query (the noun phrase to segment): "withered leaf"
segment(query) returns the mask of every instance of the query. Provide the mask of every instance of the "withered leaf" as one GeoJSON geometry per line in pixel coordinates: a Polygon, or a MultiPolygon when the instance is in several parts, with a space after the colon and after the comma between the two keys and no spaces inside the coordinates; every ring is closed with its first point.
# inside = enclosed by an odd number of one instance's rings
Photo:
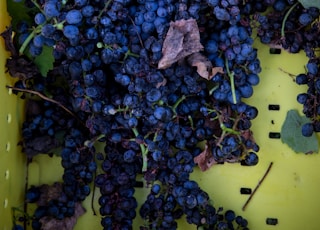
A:
{"type": "Polygon", "coordinates": [[[209,61],[207,57],[200,53],[192,53],[188,58],[188,63],[192,66],[197,67],[197,71],[199,75],[203,78],[207,80],[211,80],[213,76],[214,76],[218,73],[224,73],[222,67],[213,67],[211,61],[209,61]]]}
{"type": "Polygon", "coordinates": [[[192,53],[188,58],[188,63],[192,66],[197,67],[197,71],[198,73],[201,77],[206,79],[209,80],[211,74],[212,64],[203,54],[199,53],[192,53]]]}
{"type": "Polygon", "coordinates": [[[19,56],[18,52],[14,44],[13,37],[12,27],[11,26],[7,28],[6,29],[6,30],[0,34],[3,38],[5,42],[5,49],[11,53],[11,57],[7,59],[6,65],[7,69],[7,71],[12,77],[16,77],[22,80],[28,79],[33,77],[35,75],[39,74],[39,71],[35,64],[25,56],[23,55],[19,56]]]}
{"type": "Polygon", "coordinates": [[[211,75],[209,80],[213,77],[218,73],[219,73],[223,74],[224,72],[222,67],[213,67],[211,71],[211,75]]]}
{"type": "Polygon", "coordinates": [[[204,149],[198,156],[194,157],[194,161],[199,167],[201,171],[205,171],[215,164],[217,163],[214,159],[208,146],[208,144],[206,144],[204,149]]]}
{"type": "Polygon", "coordinates": [[[41,229],[44,230],[72,230],[76,224],[78,217],[84,214],[86,210],[84,208],[81,204],[79,202],[75,204],[75,214],[71,217],[67,217],[61,220],[59,220],[53,217],[47,216],[43,217],[39,220],[41,224],[41,229]]]}
{"type": "Polygon", "coordinates": [[[199,29],[197,23],[195,19],[189,19],[187,20],[184,19],[169,23],[171,24],[163,44],[162,51],[163,56],[158,64],[158,69],[164,69],[168,67],[179,60],[191,54],[196,53],[202,50],[204,48],[200,42],[200,38],[199,29]]]}
{"type": "Polygon", "coordinates": [[[23,55],[19,56],[11,56],[13,57],[7,59],[6,63],[7,71],[13,77],[19,78],[21,80],[29,79],[39,74],[39,71],[35,64],[25,56],[23,55]]]}
{"type": "Polygon", "coordinates": [[[23,142],[24,146],[23,147],[23,152],[29,157],[27,158],[31,158],[34,156],[38,154],[48,153],[53,149],[60,147],[61,145],[60,141],[54,137],[52,137],[48,135],[44,135],[44,136],[37,137],[31,140],[25,141],[23,142]]]}
{"type": "Polygon", "coordinates": [[[12,56],[18,56],[18,53],[16,47],[14,46],[13,39],[12,26],[8,27],[7,27],[5,31],[0,34],[0,36],[2,36],[5,42],[5,49],[10,52],[12,56]]]}
{"type": "Polygon", "coordinates": [[[167,82],[167,79],[165,78],[163,78],[162,82],[159,82],[156,84],[156,88],[160,88],[161,86],[165,86],[167,82]]]}
{"type": "Polygon", "coordinates": [[[41,193],[39,200],[37,201],[37,205],[40,206],[46,206],[49,202],[51,200],[55,200],[62,196],[61,195],[63,191],[62,184],[58,182],[55,183],[51,185],[45,184],[44,184],[40,186],[40,195],[41,193]]]}

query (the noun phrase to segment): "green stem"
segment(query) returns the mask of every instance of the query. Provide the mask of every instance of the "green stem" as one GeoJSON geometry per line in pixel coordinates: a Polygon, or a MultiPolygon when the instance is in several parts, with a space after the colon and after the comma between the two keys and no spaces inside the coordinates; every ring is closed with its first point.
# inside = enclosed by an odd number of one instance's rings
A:
{"type": "Polygon", "coordinates": [[[95,142],[100,140],[101,139],[105,137],[105,134],[100,134],[99,136],[95,137],[90,140],[86,140],[84,144],[86,146],[90,148],[91,147],[95,144],[95,142]]]}
{"type": "Polygon", "coordinates": [[[67,21],[63,20],[65,21],[57,22],[55,19],[55,24],[53,26],[57,29],[62,31],[64,27],[64,23],[67,21]]]}
{"type": "Polygon", "coordinates": [[[218,89],[219,87],[219,85],[215,85],[217,86],[212,87],[212,89],[210,89],[209,94],[210,95],[212,95],[214,91],[218,89]]]}
{"type": "MultiPolygon", "coordinates": [[[[142,172],[146,172],[147,170],[147,159],[148,149],[142,144],[138,145],[140,146],[140,148],[143,160],[142,172]]],[[[135,136],[137,137],[139,134],[138,130],[136,128],[132,128],[132,130],[135,136]]]]}
{"type": "Polygon", "coordinates": [[[225,57],[225,64],[227,73],[230,79],[231,89],[233,101],[234,105],[235,104],[237,103],[235,90],[234,77],[234,73],[232,72],[230,72],[228,61],[227,57],[226,59],[225,57]]]}
{"type": "Polygon", "coordinates": [[[39,25],[35,28],[34,29],[29,35],[23,43],[19,50],[19,54],[22,55],[24,52],[26,48],[33,38],[34,36],[40,32],[41,32],[41,28],[43,27],[42,23],[41,25],[39,25]]]}
{"type": "Polygon", "coordinates": [[[285,30],[285,24],[290,14],[293,10],[299,3],[299,1],[297,2],[293,5],[291,7],[287,12],[284,17],[283,21],[282,22],[281,33],[281,37],[283,38],[285,37],[285,33],[284,28],[285,30]]]}
{"type": "Polygon", "coordinates": [[[133,53],[129,50],[125,53],[124,60],[125,60],[129,57],[127,56],[132,56],[137,58],[140,56],[137,54],[133,53]]]}
{"type": "Polygon", "coordinates": [[[173,104],[172,110],[175,112],[176,109],[181,102],[186,99],[186,97],[184,94],[182,97],[178,99],[174,105],[173,104]]]}
{"type": "Polygon", "coordinates": [[[239,135],[240,133],[240,132],[235,130],[231,128],[226,127],[224,124],[225,123],[220,123],[220,127],[225,135],[225,133],[227,133],[239,135]]]}
{"type": "Polygon", "coordinates": [[[19,50],[19,54],[22,55],[23,55],[24,52],[26,48],[31,41],[35,35],[36,34],[35,30],[33,30],[26,39],[23,43],[19,50]]]}
{"type": "Polygon", "coordinates": [[[45,15],[45,14],[41,7],[36,1],[37,0],[31,0],[31,2],[37,7],[35,8],[39,8],[38,9],[41,13],[45,15]]]}
{"type": "Polygon", "coordinates": [[[108,0],[105,4],[104,8],[101,10],[98,16],[98,19],[100,19],[104,11],[105,12],[106,11],[109,5],[112,1],[113,0],[108,0]]]}
{"type": "Polygon", "coordinates": [[[190,123],[191,128],[194,129],[194,123],[192,117],[193,116],[188,115],[188,119],[190,123]]]}

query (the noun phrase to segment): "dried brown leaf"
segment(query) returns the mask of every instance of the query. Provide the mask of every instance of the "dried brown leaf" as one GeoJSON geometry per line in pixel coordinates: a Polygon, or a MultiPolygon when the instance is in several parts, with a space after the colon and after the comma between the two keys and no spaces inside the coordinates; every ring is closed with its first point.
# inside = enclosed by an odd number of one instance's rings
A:
{"type": "Polygon", "coordinates": [[[14,47],[13,39],[13,35],[12,26],[8,27],[7,27],[5,31],[0,34],[0,36],[2,36],[4,40],[5,44],[5,49],[10,52],[12,56],[18,56],[18,53],[15,46],[14,47]]]}
{"type": "Polygon", "coordinates": [[[163,56],[158,64],[158,69],[164,69],[168,67],[174,63],[193,53],[197,53],[204,48],[200,42],[200,38],[199,29],[197,23],[195,19],[189,19],[187,20],[183,19],[171,23],[165,39],[163,45],[162,52],[163,56]]]}
{"type": "Polygon", "coordinates": [[[209,61],[207,57],[200,53],[192,53],[188,58],[188,63],[192,66],[197,67],[197,71],[199,75],[203,78],[207,80],[211,80],[213,76],[214,76],[218,73],[224,73],[223,68],[221,67],[212,67],[212,65],[211,61],[209,61]]]}
{"type": "Polygon", "coordinates": [[[86,210],[84,208],[79,202],[75,204],[75,214],[71,217],[67,217],[61,220],[59,220],[53,217],[49,216],[42,217],[39,221],[40,221],[42,230],[72,230],[76,224],[78,218],[85,213],[86,210]]]}
{"type": "Polygon", "coordinates": [[[162,82],[158,82],[156,85],[156,88],[160,88],[161,86],[165,86],[167,82],[167,79],[165,78],[164,77],[162,82]]]}
{"type": "Polygon", "coordinates": [[[197,71],[200,76],[205,79],[210,80],[209,78],[211,74],[212,64],[203,54],[199,53],[192,53],[188,58],[188,63],[192,66],[197,67],[197,71]]]}
{"type": "Polygon", "coordinates": [[[205,171],[215,164],[217,163],[214,159],[208,146],[208,144],[206,144],[204,150],[199,155],[194,158],[194,162],[198,165],[201,171],[205,171]]]}
{"type": "Polygon", "coordinates": [[[219,73],[223,74],[224,72],[222,67],[213,67],[211,71],[211,74],[210,79],[218,73],[219,73]]]}
{"type": "Polygon", "coordinates": [[[62,184],[58,182],[57,182],[52,185],[50,185],[44,184],[40,186],[40,192],[41,194],[39,199],[37,202],[38,206],[46,206],[50,200],[55,200],[62,196],[61,195],[63,191],[62,184]]]}

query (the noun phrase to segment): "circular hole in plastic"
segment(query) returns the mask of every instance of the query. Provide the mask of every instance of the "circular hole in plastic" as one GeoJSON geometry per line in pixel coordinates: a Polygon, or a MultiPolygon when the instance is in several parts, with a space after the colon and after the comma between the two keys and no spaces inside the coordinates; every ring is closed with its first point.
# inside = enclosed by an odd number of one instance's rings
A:
{"type": "Polygon", "coordinates": [[[7,208],[8,206],[8,199],[6,198],[5,197],[4,201],[3,205],[4,203],[4,208],[7,208]]]}
{"type": "Polygon", "coordinates": [[[9,152],[11,147],[11,146],[10,142],[7,142],[6,145],[6,151],[9,152]]]}
{"type": "Polygon", "coordinates": [[[8,180],[10,175],[10,171],[7,169],[5,172],[5,179],[8,180]]]}
{"type": "Polygon", "coordinates": [[[11,123],[12,119],[12,116],[9,112],[7,115],[7,122],[10,123],[11,123]]]}

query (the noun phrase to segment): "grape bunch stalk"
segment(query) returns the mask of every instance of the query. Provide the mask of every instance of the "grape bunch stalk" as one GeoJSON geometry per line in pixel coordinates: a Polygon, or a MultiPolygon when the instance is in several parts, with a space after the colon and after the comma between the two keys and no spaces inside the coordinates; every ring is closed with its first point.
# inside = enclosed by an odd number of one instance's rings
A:
{"type": "Polygon", "coordinates": [[[58,148],[64,170],[60,196],[51,198],[48,202],[41,202],[41,189],[32,187],[26,193],[28,202],[36,202],[38,206],[32,218],[32,229],[40,229],[46,224],[45,219],[51,218],[61,220],[74,215],[77,204],[82,202],[91,192],[90,186],[92,182],[100,190],[99,207],[103,229],[133,229],[133,220],[138,213],[146,221],[140,229],[177,229],[177,221],[185,214],[187,223],[196,225],[200,229],[248,229],[248,221],[230,210],[224,213],[222,208],[214,207],[208,194],[200,188],[197,182],[190,180],[190,175],[196,166],[206,171],[212,165],[226,162],[239,163],[245,166],[257,165],[259,146],[255,141],[251,129],[251,122],[258,114],[259,110],[243,101],[253,95],[253,87],[259,83],[260,62],[253,44],[251,23],[246,23],[253,14],[249,9],[249,5],[235,0],[214,1],[182,0],[76,0],[72,1],[50,0],[26,0],[22,3],[28,10],[32,20],[20,21],[12,28],[16,34],[11,42],[12,58],[7,61],[8,71],[18,79],[12,90],[34,104],[23,125],[23,138],[21,144],[30,161],[38,154],[52,154],[53,150],[58,148]],[[202,48],[198,53],[208,64],[210,76],[207,80],[201,76],[198,69],[190,64],[188,57],[182,58],[159,70],[158,64],[164,56],[165,41],[172,22],[182,22],[194,19],[202,48]],[[135,195],[136,178],[139,174],[143,176],[146,185],[151,187],[149,194],[138,212],[135,195]],[[52,67],[43,67],[43,62],[48,61],[48,51],[52,67]],[[104,146],[102,151],[97,151],[100,145],[104,146]],[[16,64],[26,68],[15,68],[16,64]],[[26,69],[33,70],[32,75],[26,69]]]}

